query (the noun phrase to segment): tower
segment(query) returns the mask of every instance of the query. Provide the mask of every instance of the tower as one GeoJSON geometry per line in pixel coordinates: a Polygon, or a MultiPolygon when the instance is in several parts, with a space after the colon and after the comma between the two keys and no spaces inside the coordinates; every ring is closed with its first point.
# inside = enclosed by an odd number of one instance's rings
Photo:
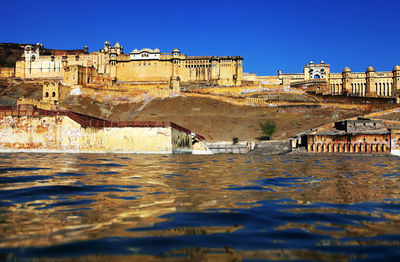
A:
{"type": "Polygon", "coordinates": [[[343,85],[341,90],[339,90],[339,93],[342,94],[350,94],[352,90],[351,89],[351,71],[349,67],[345,67],[342,72],[342,81],[343,85]]]}
{"type": "Polygon", "coordinates": [[[110,50],[110,46],[111,46],[109,42],[107,41],[105,41],[104,46],[104,50],[105,52],[109,52],[110,50]]]}
{"type": "Polygon", "coordinates": [[[375,82],[375,77],[376,73],[374,68],[371,66],[369,66],[366,71],[366,96],[375,97],[377,96],[377,90],[375,82]]]}
{"type": "Polygon", "coordinates": [[[242,64],[243,58],[241,56],[237,56],[235,60],[236,71],[234,77],[236,77],[235,82],[235,86],[240,86],[241,84],[243,73],[243,69],[242,64]]]}
{"type": "Polygon", "coordinates": [[[400,103],[400,66],[398,65],[396,65],[393,69],[392,74],[393,72],[393,82],[392,87],[391,94],[394,94],[397,99],[397,103],[400,103]]]}
{"type": "Polygon", "coordinates": [[[170,88],[174,90],[175,91],[179,92],[180,88],[180,69],[179,71],[180,63],[180,51],[176,48],[175,47],[172,51],[172,75],[170,81],[170,88]]]}
{"type": "Polygon", "coordinates": [[[115,49],[116,54],[119,55],[123,53],[123,49],[121,45],[117,42],[114,46],[113,49],[114,51],[115,49]]]}
{"type": "Polygon", "coordinates": [[[113,83],[114,82],[116,81],[117,74],[116,76],[117,55],[118,55],[116,50],[112,49],[110,55],[110,77],[113,83]]]}

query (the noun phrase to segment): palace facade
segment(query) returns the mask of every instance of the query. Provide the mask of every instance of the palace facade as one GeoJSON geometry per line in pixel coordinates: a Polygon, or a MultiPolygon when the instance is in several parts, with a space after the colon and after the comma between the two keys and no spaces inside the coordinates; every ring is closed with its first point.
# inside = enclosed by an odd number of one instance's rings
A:
{"type": "Polygon", "coordinates": [[[368,67],[365,72],[352,72],[350,68],[345,67],[341,73],[330,73],[330,65],[323,62],[316,64],[311,61],[309,64],[305,65],[303,73],[297,74],[292,74],[282,73],[281,69],[278,72],[278,80],[279,84],[297,87],[311,85],[319,86],[321,93],[325,95],[342,95],[364,97],[383,97],[392,98],[400,96],[400,66],[396,65],[392,71],[382,71],[378,72],[371,66],[368,67]]]}
{"type": "Polygon", "coordinates": [[[41,43],[26,46],[21,61],[16,61],[15,76],[22,78],[53,78],[62,79],[63,83],[72,85],[76,84],[85,85],[97,81],[116,83],[144,83],[167,82],[172,86],[181,83],[189,83],[225,86],[241,86],[243,68],[242,64],[243,58],[239,56],[187,56],[175,48],[171,53],[161,53],[159,49],[153,49],[145,48],[140,50],[135,49],[128,54],[124,54],[122,46],[118,43],[112,46],[106,41],[103,49],[89,53],[87,46],[81,50],[59,50],[55,52],[46,52],[41,43]]]}

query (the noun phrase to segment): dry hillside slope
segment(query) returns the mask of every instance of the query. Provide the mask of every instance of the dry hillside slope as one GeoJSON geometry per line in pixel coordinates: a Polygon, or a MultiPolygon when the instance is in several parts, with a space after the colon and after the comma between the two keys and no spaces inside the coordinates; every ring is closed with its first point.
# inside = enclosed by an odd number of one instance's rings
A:
{"type": "Polygon", "coordinates": [[[328,108],[298,108],[286,109],[278,107],[264,107],[238,106],[212,99],[191,97],[177,97],[168,99],[158,99],[153,101],[142,111],[135,118],[136,121],[171,121],[183,126],[204,136],[210,141],[219,141],[224,140],[231,141],[233,137],[237,137],[241,140],[253,140],[261,136],[259,123],[270,120],[277,122],[277,133],[272,137],[277,139],[290,137],[303,131],[323,125],[340,119],[352,117],[365,113],[357,110],[351,110],[328,108]]]}

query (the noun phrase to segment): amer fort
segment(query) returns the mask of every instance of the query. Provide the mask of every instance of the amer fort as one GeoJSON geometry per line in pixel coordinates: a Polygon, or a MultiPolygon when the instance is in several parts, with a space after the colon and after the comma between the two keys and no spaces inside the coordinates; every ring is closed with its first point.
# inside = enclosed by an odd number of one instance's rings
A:
{"type": "Polygon", "coordinates": [[[136,49],[127,54],[123,54],[123,47],[118,43],[112,46],[106,41],[103,49],[90,53],[87,45],[83,49],[71,50],[55,50],[45,49],[42,44],[26,45],[20,60],[15,62],[15,68],[1,67],[1,77],[14,77],[24,79],[40,79],[57,80],[61,83],[69,86],[76,85],[87,86],[91,84],[107,83],[109,85],[128,84],[154,84],[167,85],[172,89],[178,90],[180,85],[205,85],[221,87],[242,87],[242,81],[249,82],[259,82],[276,85],[307,88],[311,91],[321,94],[334,96],[343,95],[350,97],[383,98],[395,99],[399,103],[400,77],[400,66],[396,65],[391,71],[378,72],[370,65],[365,72],[353,72],[347,67],[340,73],[334,73],[330,71],[330,65],[323,62],[317,63],[311,62],[304,66],[303,73],[284,73],[280,69],[277,76],[259,76],[249,73],[243,73],[243,58],[239,56],[188,56],[182,53],[176,48],[170,53],[161,53],[159,49],[144,48],[140,50],[136,49]]]}
{"type": "Polygon", "coordinates": [[[19,45],[19,53],[14,62],[0,68],[0,78],[41,86],[42,98],[18,97],[17,105],[2,108],[2,132],[0,144],[3,151],[98,152],[167,153],[206,153],[249,152],[266,145],[248,141],[245,145],[234,145],[206,143],[207,138],[170,121],[113,121],[66,110],[61,104],[73,97],[95,96],[99,102],[110,100],[115,104],[132,101],[144,103],[135,114],[156,98],[169,98],[179,96],[213,99],[237,106],[276,107],[276,112],[283,111],[303,112],[317,107],[353,110],[369,110],[369,114],[357,114],[358,118],[338,119],[319,127],[314,127],[279,142],[271,148],[281,148],[284,152],[295,151],[298,147],[311,153],[400,153],[400,121],[377,119],[380,115],[396,111],[400,102],[400,65],[395,65],[391,71],[377,71],[369,65],[364,72],[354,72],[346,66],[340,73],[331,72],[330,65],[322,61],[318,63],[310,62],[304,66],[303,73],[285,73],[280,70],[273,76],[262,76],[243,72],[243,56],[188,56],[175,47],[170,53],[163,53],[157,48],[134,49],[127,54],[119,43],[112,45],[106,40],[102,49],[90,53],[87,45],[82,49],[70,50],[46,49],[42,43],[19,45]],[[32,128],[38,130],[34,136],[30,135],[32,128]]]}

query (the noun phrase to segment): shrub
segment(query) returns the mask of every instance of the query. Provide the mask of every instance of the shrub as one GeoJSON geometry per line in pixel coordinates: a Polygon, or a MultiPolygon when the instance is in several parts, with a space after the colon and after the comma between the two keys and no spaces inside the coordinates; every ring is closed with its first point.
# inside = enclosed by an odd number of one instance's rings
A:
{"type": "Polygon", "coordinates": [[[269,140],[273,137],[272,136],[276,131],[276,123],[268,120],[264,123],[260,123],[260,127],[263,134],[262,138],[261,136],[260,139],[263,140],[269,140]]]}
{"type": "Polygon", "coordinates": [[[236,137],[234,137],[233,136],[232,141],[234,145],[238,143],[239,141],[240,140],[236,137]]]}

